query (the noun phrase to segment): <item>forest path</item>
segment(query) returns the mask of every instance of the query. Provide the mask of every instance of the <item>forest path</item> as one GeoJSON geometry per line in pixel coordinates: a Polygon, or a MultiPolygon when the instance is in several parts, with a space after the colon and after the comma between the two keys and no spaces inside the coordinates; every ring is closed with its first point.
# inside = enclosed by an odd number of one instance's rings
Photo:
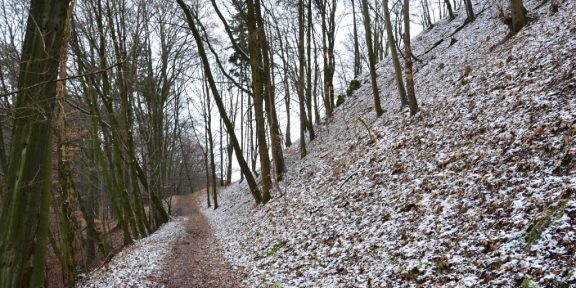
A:
{"type": "Polygon", "coordinates": [[[242,283],[243,275],[242,271],[234,270],[230,264],[224,259],[217,241],[212,232],[207,219],[200,210],[198,198],[204,193],[195,193],[191,195],[179,196],[175,199],[173,209],[174,215],[186,217],[184,225],[187,234],[185,238],[174,242],[170,247],[172,254],[166,261],[167,265],[163,283],[167,283],[167,287],[196,287],[200,288],[217,287],[243,287],[242,283]]]}

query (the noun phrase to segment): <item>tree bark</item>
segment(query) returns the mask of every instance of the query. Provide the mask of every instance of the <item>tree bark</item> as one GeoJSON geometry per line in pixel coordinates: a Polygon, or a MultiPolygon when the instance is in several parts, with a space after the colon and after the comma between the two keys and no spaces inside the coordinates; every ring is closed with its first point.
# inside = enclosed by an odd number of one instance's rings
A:
{"type": "Polygon", "coordinates": [[[410,36],[409,5],[409,0],[404,0],[403,14],[404,28],[405,67],[406,83],[408,103],[409,105],[411,115],[415,115],[418,110],[417,98],[416,100],[415,92],[413,74],[412,65],[412,53],[410,36]]]}
{"type": "MultiPolygon", "coordinates": [[[[57,105],[56,109],[57,149],[58,176],[60,213],[58,214],[62,253],[61,262],[62,272],[65,285],[70,286],[74,285],[76,277],[76,262],[73,244],[75,230],[72,222],[71,195],[74,189],[74,181],[70,165],[68,141],[67,142],[66,117],[65,105],[66,91],[66,81],[59,81],[57,84],[57,105]]],[[[70,30],[70,22],[74,6],[74,1],[68,8],[67,19],[65,25],[63,42],[60,52],[60,65],[59,78],[63,79],[67,78],[68,43],[70,30]]]]}
{"type": "Polygon", "coordinates": [[[445,0],[446,7],[448,12],[449,18],[449,20],[453,20],[455,17],[454,13],[453,12],[452,6],[450,2],[450,0],[445,0]]]}
{"type": "Polygon", "coordinates": [[[526,25],[527,21],[526,14],[526,10],[523,4],[523,0],[510,0],[510,4],[512,23],[511,27],[512,33],[516,33],[518,32],[526,25]]]}
{"type": "Polygon", "coordinates": [[[361,72],[361,61],[360,57],[359,40],[357,28],[356,12],[355,1],[357,0],[351,0],[352,7],[353,25],[354,50],[354,79],[357,79],[361,72]]]}
{"type": "Polygon", "coordinates": [[[311,36],[314,29],[312,18],[312,0],[309,0],[307,5],[306,28],[306,41],[307,45],[306,54],[306,85],[305,100],[307,111],[307,129],[309,133],[309,141],[313,141],[315,138],[314,124],[313,120],[312,101],[312,61],[311,57],[312,45],[312,40],[311,36]]]}
{"type": "Polygon", "coordinates": [[[231,140],[241,170],[248,183],[252,195],[256,203],[259,204],[262,202],[262,195],[248,165],[243,157],[243,153],[235,134],[234,129],[227,115],[224,105],[217,88],[212,74],[206,52],[203,46],[202,39],[194,21],[194,18],[188,6],[181,0],[177,0],[177,2],[184,12],[189,27],[192,32],[195,39],[200,57],[203,65],[202,65],[218,109],[231,140]]]}
{"type": "Polygon", "coordinates": [[[402,78],[402,72],[400,63],[396,48],[396,41],[393,34],[392,27],[388,5],[388,0],[383,1],[384,8],[384,12],[385,20],[388,42],[388,47],[389,47],[395,73],[395,77],[402,107],[408,106],[406,92],[402,78]]]}
{"type": "Polygon", "coordinates": [[[305,100],[304,93],[304,81],[305,65],[304,42],[305,41],[304,34],[304,17],[304,0],[299,0],[298,4],[299,6],[298,21],[299,25],[298,48],[299,65],[298,74],[298,82],[297,84],[298,88],[299,108],[300,116],[299,114],[300,122],[300,153],[301,159],[305,157],[307,153],[306,148],[305,142],[306,118],[305,100]]]}
{"type": "Polygon", "coordinates": [[[467,21],[470,22],[474,21],[475,19],[475,14],[473,8],[473,6],[471,0],[464,0],[467,14],[467,21]]]}
{"type": "Polygon", "coordinates": [[[282,147],[282,137],[278,120],[275,102],[274,79],[274,74],[271,68],[274,66],[273,59],[266,34],[264,23],[260,9],[260,5],[256,2],[255,9],[256,22],[258,29],[258,47],[260,48],[264,71],[262,71],[264,86],[263,95],[265,108],[268,118],[268,125],[270,133],[270,139],[272,151],[272,158],[274,163],[275,173],[275,180],[278,181],[282,179],[285,169],[285,162],[282,147]]]}
{"type": "Polygon", "coordinates": [[[0,237],[0,287],[40,287],[44,285],[46,260],[48,243],[48,213],[51,188],[51,150],[50,145],[52,130],[51,123],[56,97],[56,84],[59,62],[59,53],[63,40],[63,35],[69,0],[31,0],[29,15],[21,56],[20,72],[18,86],[21,91],[17,94],[15,102],[15,117],[12,135],[12,143],[7,181],[7,190],[0,219],[0,226],[4,232],[0,237]],[[48,83],[28,89],[24,89],[39,83],[48,83]]]}
{"type": "Polygon", "coordinates": [[[377,81],[376,66],[376,59],[373,48],[372,43],[372,30],[370,22],[370,17],[368,9],[368,0],[362,0],[362,11],[365,29],[366,41],[368,52],[368,56],[370,71],[370,75],[373,95],[374,103],[375,110],[378,117],[382,115],[384,111],[381,106],[378,85],[377,81]]]}
{"type": "Polygon", "coordinates": [[[256,124],[256,136],[258,140],[258,148],[260,160],[260,164],[262,184],[262,203],[265,204],[270,200],[271,196],[270,192],[271,186],[271,176],[270,172],[271,166],[266,137],[264,110],[265,86],[266,84],[264,72],[260,67],[264,64],[262,60],[262,49],[260,39],[263,35],[258,31],[265,28],[259,26],[257,22],[259,10],[259,0],[247,0],[247,20],[249,43],[249,47],[252,76],[252,85],[254,93],[254,108],[256,124]]]}

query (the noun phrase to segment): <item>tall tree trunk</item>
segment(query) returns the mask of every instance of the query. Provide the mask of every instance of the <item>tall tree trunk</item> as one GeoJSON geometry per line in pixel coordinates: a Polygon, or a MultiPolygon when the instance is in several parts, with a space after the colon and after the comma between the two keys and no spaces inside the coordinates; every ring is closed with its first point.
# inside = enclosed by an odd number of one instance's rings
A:
{"type": "Polygon", "coordinates": [[[252,76],[252,84],[254,97],[254,108],[256,124],[256,136],[258,140],[258,148],[260,160],[260,164],[262,184],[262,201],[264,205],[270,200],[271,196],[270,192],[271,186],[271,166],[266,137],[266,133],[264,113],[264,105],[266,79],[265,73],[261,68],[264,63],[262,57],[263,51],[260,40],[262,36],[260,30],[265,28],[258,25],[259,9],[259,0],[247,0],[247,20],[249,43],[249,47],[252,76]]]}
{"type": "Polygon", "coordinates": [[[395,73],[395,77],[402,107],[408,106],[406,92],[402,78],[402,71],[397,51],[396,45],[396,41],[393,34],[392,27],[388,5],[388,0],[383,0],[385,21],[388,41],[388,47],[389,47],[395,73]]]}
{"type": "MultiPolygon", "coordinates": [[[[423,9],[424,25],[426,29],[431,28],[433,25],[431,18],[429,5],[428,0],[422,0],[421,3],[423,9]]],[[[386,4],[384,8],[385,8],[387,11],[388,7],[386,4]]]]}
{"type": "Polygon", "coordinates": [[[319,94],[318,91],[322,91],[322,90],[319,86],[319,79],[320,71],[319,73],[320,68],[318,62],[318,48],[317,41],[313,40],[314,48],[314,75],[313,86],[314,84],[313,92],[314,112],[315,114],[316,124],[319,124],[321,119],[320,114],[320,107],[319,94]]]}
{"type": "Polygon", "coordinates": [[[475,20],[475,14],[473,8],[473,6],[471,0],[464,0],[466,9],[467,16],[467,20],[465,21],[471,22],[475,20]]]}
{"type": "MultiPolygon", "coordinates": [[[[290,104],[290,96],[289,71],[288,65],[286,57],[286,54],[288,50],[288,43],[286,43],[286,50],[284,44],[282,40],[283,36],[279,36],[278,38],[280,45],[280,57],[282,61],[283,73],[284,98],[286,110],[286,120],[285,139],[285,143],[286,147],[290,147],[292,145],[291,134],[291,127],[290,104]]],[[[276,25],[278,35],[282,35],[279,29],[276,25]]]]}
{"type": "MultiPolygon", "coordinates": [[[[60,212],[58,216],[59,221],[60,235],[62,242],[62,250],[61,264],[64,283],[68,286],[73,286],[76,278],[76,262],[73,244],[75,230],[73,225],[71,204],[74,187],[72,173],[70,165],[68,141],[67,141],[66,118],[65,104],[66,92],[66,81],[59,81],[57,84],[57,105],[56,109],[57,145],[57,159],[59,191],[60,201],[60,212]]],[[[60,54],[60,67],[59,78],[63,79],[67,78],[68,43],[70,28],[70,22],[74,6],[74,1],[68,8],[67,20],[65,25],[63,42],[60,54]]]]}
{"type": "MultiPolygon", "coordinates": [[[[217,196],[217,179],[215,163],[214,148],[214,142],[211,127],[208,128],[206,132],[208,135],[208,146],[209,151],[210,163],[211,184],[208,189],[212,191],[211,192],[213,199],[213,207],[215,211],[218,207],[217,196]]],[[[210,117],[208,121],[210,124],[210,117]]]]}
{"type": "Polygon", "coordinates": [[[314,27],[312,21],[312,0],[308,0],[307,9],[307,24],[306,26],[307,30],[306,41],[307,45],[306,54],[307,52],[306,61],[306,90],[305,94],[307,113],[307,129],[309,133],[309,141],[314,141],[315,137],[313,118],[312,109],[312,70],[311,72],[312,66],[311,52],[312,48],[311,37],[314,27]]]}
{"type": "Polygon", "coordinates": [[[306,151],[305,138],[306,122],[307,120],[305,107],[304,86],[305,60],[304,47],[305,36],[304,29],[304,18],[305,20],[304,11],[304,0],[299,0],[298,4],[299,6],[298,21],[299,25],[298,48],[299,65],[298,74],[298,82],[297,84],[298,88],[299,108],[300,116],[299,114],[300,122],[300,153],[301,159],[305,157],[307,153],[306,151]]]}
{"type": "Polygon", "coordinates": [[[376,59],[373,48],[372,43],[372,30],[370,22],[370,17],[368,9],[368,0],[362,0],[362,11],[364,23],[366,39],[366,42],[368,50],[368,58],[369,62],[371,83],[373,95],[375,109],[377,116],[381,116],[384,112],[381,106],[378,85],[377,81],[376,66],[376,59]]]}
{"type": "Polygon", "coordinates": [[[450,0],[444,0],[445,2],[449,17],[449,20],[453,20],[455,17],[455,16],[453,12],[452,6],[450,2],[450,0]]]}
{"type": "MultiPolygon", "coordinates": [[[[206,184],[206,191],[207,207],[211,207],[210,193],[211,189],[211,184],[212,180],[211,175],[212,175],[210,161],[209,162],[210,149],[208,133],[209,129],[208,112],[206,112],[207,108],[204,106],[204,126],[205,130],[204,137],[205,148],[204,159],[205,170],[206,184]]],[[[205,97],[208,97],[207,93],[205,97]]]]}
{"type": "Polygon", "coordinates": [[[410,35],[410,27],[409,0],[404,0],[403,14],[404,28],[405,67],[406,82],[407,94],[408,101],[411,115],[415,115],[418,110],[418,106],[415,94],[414,81],[413,77],[412,62],[412,53],[410,35]]]}
{"type": "Polygon", "coordinates": [[[281,180],[285,170],[285,162],[282,147],[282,137],[278,120],[275,102],[274,79],[274,74],[271,68],[274,66],[273,59],[267,38],[263,19],[262,18],[259,3],[255,7],[257,25],[258,27],[260,54],[262,57],[263,64],[264,88],[263,93],[265,108],[267,114],[270,134],[270,139],[274,164],[276,181],[281,180]]]}
{"type": "Polygon", "coordinates": [[[354,50],[354,79],[357,79],[361,72],[361,62],[359,44],[359,40],[357,28],[356,11],[355,4],[356,0],[351,0],[352,7],[353,25],[354,50]]]}
{"type": "Polygon", "coordinates": [[[512,33],[516,33],[518,32],[526,25],[527,21],[526,14],[526,10],[523,4],[523,0],[510,0],[510,4],[512,23],[511,27],[512,31],[512,33]]]}
{"type": "Polygon", "coordinates": [[[7,173],[7,190],[0,218],[0,226],[4,232],[0,237],[0,287],[44,287],[45,270],[48,242],[48,215],[51,187],[51,150],[50,145],[52,130],[51,123],[56,97],[56,80],[58,75],[59,55],[63,40],[63,35],[69,0],[31,0],[29,15],[21,56],[20,72],[18,86],[21,92],[17,94],[15,102],[15,117],[12,135],[12,145],[9,169],[7,173]]]}
{"type": "MultiPolygon", "coordinates": [[[[220,160],[220,166],[219,164],[220,170],[220,184],[221,186],[225,186],[226,180],[224,169],[225,164],[224,163],[224,159],[225,151],[224,153],[225,147],[224,149],[223,135],[224,130],[223,132],[222,122],[220,118],[219,125],[219,134],[220,160]]],[[[230,99],[232,98],[231,96],[230,99]]]]}
{"type": "Polygon", "coordinates": [[[186,4],[181,0],[177,0],[177,2],[184,12],[186,17],[187,23],[194,36],[197,45],[198,53],[201,59],[205,75],[209,83],[210,88],[220,114],[231,139],[240,168],[246,179],[250,188],[251,193],[257,204],[262,203],[262,194],[243,156],[243,153],[235,134],[233,125],[231,123],[227,115],[224,105],[217,88],[211,71],[209,62],[203,45],[201,36],[196,26],[192,13],[186,4]]]}
{"type": "Polygon", "coordinates": [[[318,3],[320,11],[322,23],[322,34],[324,65],[324,100],[326,111],[326,116],[330,117],[333,111],[335,102],[333,82],[333,78],[335,71],[334,49],[335,41],[335,24],[336,0],[328,0],[323,0],[318,3]],[[330,1],[332,4],[327,4],[330,1]]]}

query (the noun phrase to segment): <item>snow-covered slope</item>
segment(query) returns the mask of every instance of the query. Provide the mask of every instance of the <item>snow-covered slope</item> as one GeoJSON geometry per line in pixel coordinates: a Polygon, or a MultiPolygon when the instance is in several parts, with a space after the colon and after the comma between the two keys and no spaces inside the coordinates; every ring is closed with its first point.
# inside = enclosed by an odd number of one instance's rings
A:
{"type": "Polygon", "coordinates": [[[147,237],[137,241],[132,245],[127,247],[112,258],[110,262],[86,275],[80,275],[79,283],[75,287],[90,288],[104,288],[113,287],[117,288],[132,287],[166,287],[161,283],[163,271],[163,268],[170,253],[170,244],[185,237],[186,232],[182,222],[187,219],[178,217],[162,226],[154,233],[147,237]]]}
{"type": "Polygon", "coordinates": [[[286,151],[290,165],[284,181],[280,183],[284,197],[278,197],[264,207],[255,207],[244,184],[238,184],[221,193],[221,210],[205,210],[221,243],[227,250],[226,257],[236,265],[245,266],[250,273],[245,282],[249,287],[263,287],[278,284],[282,287],[401,287],[405,286],[480,287],[492,286],[521,287],[567,287],[576,285],[576,43],[576,2],[571,0],[562,1],[558,14],[549,15],[549,1],[525,1],[533,21],[518,34],[498,46],[508,32],[506,26],[499,22],[494,1],[478,1],[475,6],[479,19],[451,35],[464,24],[465,12],[451,22],[444,22],[413,39],[414,53],[422,62],[416,62],[415,80],[421,111],[414,117],[401,113],[391,66],[387,61],[379,66],[379,82],[386,113],[377,119],[373,110],[371,90],[367,79],[355,94],[336,110],[335,115],[317,129],[317,139],[308,145],[309,155],[298,161],[297,146],[286,151]]]}

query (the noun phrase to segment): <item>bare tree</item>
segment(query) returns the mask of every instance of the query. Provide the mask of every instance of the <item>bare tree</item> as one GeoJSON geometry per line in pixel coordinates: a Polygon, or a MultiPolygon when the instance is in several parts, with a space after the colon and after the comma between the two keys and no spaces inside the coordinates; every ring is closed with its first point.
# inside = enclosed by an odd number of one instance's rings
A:
{"type": "Polygon", "coordinates": [[[219,112],[230,138],[235,151],[236,156],[242,172],[249,185],[253,197],[256,203],[260,203],[263,201],[261,192],[243,156],[243,153],[235,134],[234,129],[227,115],[224,105],[217,88],[211,71],[209,62],[204,47],[200,33],[196,26],[194,17],[191,10],[188,7],[182,0],[177,0],[178,4],[184,12],[187,23],[196,41],[199,55],[202,61],[203,68],[219,112]]]}
{"type": "Polygon", "coordinates": [[[402,73],[399,58],[397,53],[396,42],[392,29],[392,25],[390,17],[390,13],[388,4],[388,0],[383,0],[384,10],[384,16],[385,20],[388,43],[388,47],[390,50],[390,54],[395,72],[395,77],[401,103],[401,106],[404,107],[408,105],[405,87],[402,78],[402,73]]]}
{"type": "Polygon", "coordinates": [[[372,45],[372,29],[370,23],[370,16],[368,10],[368,0],[362,0],[362,12],[365,31],[366,40],[368,52],[368,56],[370,72],[371,82],[375,108],[377,116],[381,116],[384,112],[381,106],[380,102],[380,98],[377,80],[376,67],[376,57],[374,54],[374,49],[372,45]]]}
{"type": "Polygon", "coordinates": [[[44,285],[45,273],[45,262],[48,250],[48,214],[51,185],[51,150],[49,145],[44,145],[51,141],[51,120],[56,99],[56,81],[58,73],[59,56],[63,41],[63,36],[69,1],[65,0],[50,0],[46,1],[32,0],[30,5],[28,22],[21,57],[20,74],[18,84],[19,89],[34,86],[34,88],[24,89],[17,95],[15,103],[16,115],[12,137],[12,148],[7,178],[7,189],[0,218],[0,224],[4,232],[0,237],[0,287],[40,287],[44,285]],[[39,83],[47,84],[35,85],[39,83]]]}
{"type": "Polygon", "coordinates": [[[403,9],[404,33],[404,47],[405,51],[404,55],[405,63],[406,87],[407,89],[407,98],[410,110],[410,115],[415,115],[418,110],[418,106],[415,94],[414,81],[413,74],[412,53],[410,35],[410,27],[409,0],[404,0],[403,9]]]}

